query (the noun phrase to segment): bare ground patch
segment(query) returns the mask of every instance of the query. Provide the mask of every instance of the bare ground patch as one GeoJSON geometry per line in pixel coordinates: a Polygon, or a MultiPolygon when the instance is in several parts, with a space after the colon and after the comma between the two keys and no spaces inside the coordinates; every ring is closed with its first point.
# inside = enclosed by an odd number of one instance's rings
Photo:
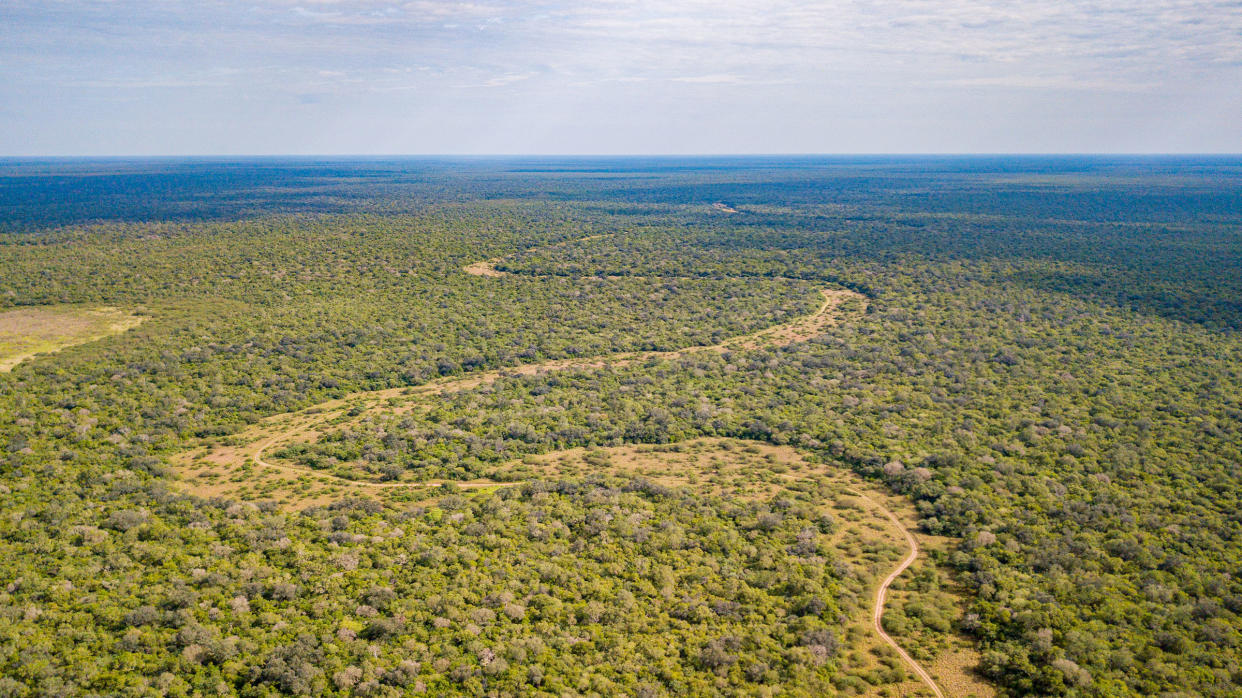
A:
{"type": "Polygon", "coordinates": [[[42,353],[50,353],[72,346],[88,343],[136,327],[145,319],[131,312],[112,307],[41,306],[12,309],[0,312],[0,372],[10,371],[21,362],[42,353]]]}
{"type": "Polygon", "coordinates": [[[499,277],[508,276],[507,272],[497,270],[494,265],[500,260],[498,259],[475,262],[463,268],[465,273],[477,276],[490,277],[499,277]]]}
{"type": "MultiPolygon", "coordinates": [[[[909,551],[902,529],[914,532],[917,517],[908,499],[893,495],[836,464],[812,462],[792,447],[724,438],[702,438],[670,445],[631,445],[602,448],[577,448],[526,457],[512,462],[498,472],[499,481],[381,483],[352,481],[327,472],[264,462],[263,449],[292,430],[310,435],[321,419],[340,415],[348,405],[338,400],[333,406],[287,416],[284,422],[259,425],[234,442],[188,452],[177,466],[183,487],[201,496],[257,501],[269,500],[290,511],[329,503],[344,497],[363,495],[395,505],[436,500],[448,491],[491,490],[533,479],[578,478],[593,474],[634,475],[671,488],[688,488],[716,496],[754,501],[771,499],[795,485],[818,482],[830,493],[822,505],[837,525],[825,540],[849,581],[839,599],[848,617],[840,660],[843,694],[905,696],[931,695],[930,690],[909,671],[902,659],[875,634],[871,624],[878,585],[909,551]],[[899,527],[888,517],[895,514],[899,527]]],[[[951,632],[934,638],[908,636],[889,630],[903,646],[917,643],[916,657],[949,696],[993,697],[995,691],[972,671],[980,656],[967,639],[951,632]]],[[[952,582],[952,571],[932,560],[926,552],[947,549],[948,540],[915,533],[922,553],[894,584],[888,603],[905,604],[925,593],[908,580],[936,580],[941,601],[959,614],[964,606],[962,590],[952,582]]]]}
{"type": "MultiPolygon", "coordinates": [[[[503,257],[475,262],[462,268],[465,273],[477,276],[490,277],[499,277],[508,276],[509,273],[496,269],[495,265],[503,260],[503,257]]],[[[541,249],[555,249],[574,244],[611,237],[611,233],[598,234],[551,244],[541,249]]]]}

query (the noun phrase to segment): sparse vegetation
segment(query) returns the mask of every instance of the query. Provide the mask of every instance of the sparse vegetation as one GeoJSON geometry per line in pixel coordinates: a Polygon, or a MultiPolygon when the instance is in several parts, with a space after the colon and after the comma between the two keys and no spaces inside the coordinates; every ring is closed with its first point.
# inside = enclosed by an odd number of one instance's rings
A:
{"type": "Polygon", "coordinates": [[[0,372],[8,371],[21,362],[42,353],[51,353],[69,347],[94,341],[135,327],[142,321],[142,317],[116,308],[104,307],[87,308],[67,306],[35,306],[0,311],[0,372]]]}

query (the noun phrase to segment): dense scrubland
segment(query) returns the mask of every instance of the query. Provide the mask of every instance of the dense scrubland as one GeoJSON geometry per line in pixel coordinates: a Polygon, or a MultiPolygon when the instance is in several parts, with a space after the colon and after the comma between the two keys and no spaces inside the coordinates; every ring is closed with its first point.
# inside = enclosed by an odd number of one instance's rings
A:
{"type": "Polygon", "coordinates": [[[902,668],[851,674],[851,559],[828,543],[838,523],[819,506],[829,497],[814,478],[769,498],[736,497],[688,482],[670,487],[598,464],[598,472],[543,472],[535,456],[562,450],[728,437],[796,448],[808,461],[849,469],[907,499],[922,531],[951,541],[938,559],[964,594],[949,609],[934,570],[907,583],[889,627],[897,635],[965,633],[978,651],[977,670],[1005,695],[1236,695],[1242,688],[1242,215],[1242,163],[1233,160],[1066,159],[474,161],[8,162],[0,170],[0,312],[35,306],[142,308],[144,323],[119,335],[24,361],[0,379],[0,695],[358,693],[814,694],[886,690],[902,668]],[[400,503],[353,495],[303,510],[189,494],[172,466],[271,417],[342,397],[544,361],[717,344],[815,311],[823,287],[863,294],[866,306],[807,340],[512,377],[441,395],[368,406],[315,438],[282,445],[272,458],[379,482],[508,477],[522,484],[496,490],[442,492],[400,503]],[[487,258],[505,277],[470,276],[461,268],[487,258]]]}

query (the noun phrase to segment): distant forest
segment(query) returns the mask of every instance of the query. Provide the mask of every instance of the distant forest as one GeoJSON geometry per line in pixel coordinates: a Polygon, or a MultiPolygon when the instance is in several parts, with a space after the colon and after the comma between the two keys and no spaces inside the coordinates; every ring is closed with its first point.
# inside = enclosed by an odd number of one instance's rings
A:
{"type": "MultiPolygon", "coordinates": [[[[965,636],[978,655],[974,669],[1003,696],[1238,696],[1242,690],[1242,161],[1238,158],[772,158],[0,160],[0,312],[37,306],[120,309],[144,319],[126,332],[25,360],[0,377],[0,695],[671,695],[880,694],[897,678],[851,672],[846,596],[861,583],[828,544],[842,523],[822,513],[827,484],[809,480],[780,495],[745,498],[623,475],[599,457],[596,474],[541,476],[535,458],[548,453],[729,438],[793,448],[810,462],[847,470],[905,499],[922,534],[951,541],[934,556],[964,600],[953,612],[907,601],[891,632],[965,636]],[[299,510],[188,492],[177,469],[188,454],[233,446],[262,420],[370,391],[409,388],[537,363],[714,345],[813,313],[830,287],[865,298],[811,339],[500,378],[410,405],[395,400],[272,453],[292,466],[404,483],[496,479],[523,463],[515,486],[475,491],[447,487],[401,504],[352,495],[299,510]],[[461,270],[484,259],[505,276],[480,277],[461,270]]],[[[936,584],[907,579],[910,598],[936,584]]]]}

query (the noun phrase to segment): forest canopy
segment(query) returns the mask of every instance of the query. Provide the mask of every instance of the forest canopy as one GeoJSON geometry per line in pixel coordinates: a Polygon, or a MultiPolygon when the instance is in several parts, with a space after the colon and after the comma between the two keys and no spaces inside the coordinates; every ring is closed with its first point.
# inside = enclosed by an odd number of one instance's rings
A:
{"type": "MultiPolygon", "coordinates": [[[[477,160],[7,161],[0,165],[0,314],[49,307],[112,308],[144,319],[121,333],[23,360],[0,380],[0,695],[553,694],[803,694],[878,692],[900,668],[852,674],[848,614],[863,583],[829,541],[839,523],[823,514],[828,491],[813,477],[767,498],[732,496],[688,480],[675,487],[608,469],[553,476],[536,465],[549,453],[723,438],[791,448],[810,461],[853,473],[903,499],[920,534],[949,540],[936,559],[963,599],[952,613],[934,605],[931,579],[909,580],[892,626],[965,634],[977,655],[976,671],[1003,695],[1237,695],[1242,688],[1242,161],[1206,158],[750,159],[477,160]],[[339,420],[273,447],[267,456],[287,466],[375,483],[497,480],[507,487],[431,490],[405,501],[349,494],[293,511],[272,500],[196,495],[183,478],[185,464],[215,449],[241,448],[251,429],[341,399],[339,420]],[[696,352],[815,313],[827,288],[859,297],[809,337],[696,352]],[[404,391],[488,374],[495,378],[432,395],[404,391]],[[575,361],[571,370],[519,372],[522,365],[575,361]],[[594,360],[630,352],[663,352],[625,363],[594,360]],[[462,272],[487,259],[500,277],[462,272]]],[[[755,484],[780,475],[756,467],[755,484]]]]}

